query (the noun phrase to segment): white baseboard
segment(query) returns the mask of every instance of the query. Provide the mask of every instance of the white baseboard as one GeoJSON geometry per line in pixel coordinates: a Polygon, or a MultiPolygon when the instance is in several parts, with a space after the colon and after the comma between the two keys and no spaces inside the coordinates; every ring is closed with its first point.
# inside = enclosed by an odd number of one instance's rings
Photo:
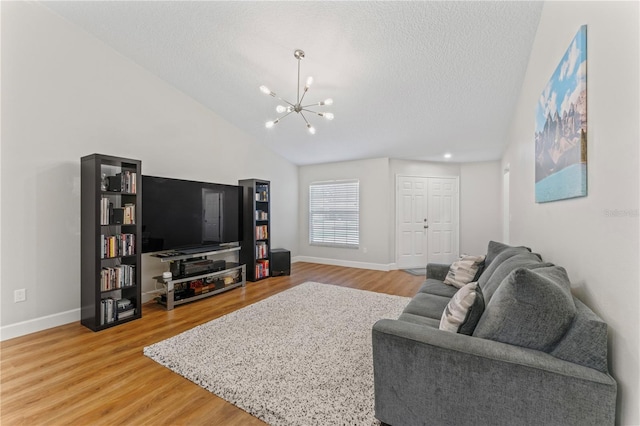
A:
{"type": "Polygon", "coordinates": [[[80,321],[80,308],[67,311],[46,316],[13,324],[0,327],[0,341],[22,336],[40,331],[74,322],[80,321]]]}
{"type": "Polygon", "coordinates": [[[338,266],[351,267],[355,268],[385,271],[389,271],[395,269],[395,264],[382,264],[366,262],[352,261],[337,259],[322,258],[307,256],[295,256],[292,260],[292,262],[305,262],[338,266]]]}

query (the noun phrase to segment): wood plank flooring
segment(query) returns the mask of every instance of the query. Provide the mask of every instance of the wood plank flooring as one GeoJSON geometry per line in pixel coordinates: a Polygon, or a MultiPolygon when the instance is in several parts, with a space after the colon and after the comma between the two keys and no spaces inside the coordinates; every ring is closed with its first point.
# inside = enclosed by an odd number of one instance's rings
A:
{"type": "Polygon", "coordinates": [[[2,342],[0,346],[0,422],[3,426],[20,425],[264,425],[261,421],[144,356],[142,350],[147,346],[307,281],[312,281],[410,297],[416,293],[424,278],[399,271],[384,272],[306,263],[293,263],[291,276],[275,277],[189,304],[180,306],[168,312],[153,301],[144,305],[142,319],[95,333],[77,323],[70,324],[2,342]]]}

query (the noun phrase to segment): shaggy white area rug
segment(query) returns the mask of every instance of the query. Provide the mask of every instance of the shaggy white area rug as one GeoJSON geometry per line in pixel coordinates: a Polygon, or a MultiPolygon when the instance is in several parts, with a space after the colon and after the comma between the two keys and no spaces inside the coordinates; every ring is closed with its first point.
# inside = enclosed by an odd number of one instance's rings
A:
{"type": "Polygon", "coordinates": [[[145,355],[271,425],[366,425],[379,424],[374,417],[374,398],[371,332],[373,324],[381,318],[397,318],[410,299],[401,297],[325,284],[307,282],[261,301],[145,348],[145,355]]]}

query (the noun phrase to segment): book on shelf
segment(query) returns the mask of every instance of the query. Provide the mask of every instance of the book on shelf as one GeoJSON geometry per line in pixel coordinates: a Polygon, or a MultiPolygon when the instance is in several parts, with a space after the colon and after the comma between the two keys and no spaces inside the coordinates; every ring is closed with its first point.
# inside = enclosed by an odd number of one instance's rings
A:
{"type": "Polygon", "coordinates": [[[268,186],[264,185],[258,185],[256,186],[256,190],[255,197],[256,201],[267,202],[268,200],[268,186]]]}
{"type": "Polygon", "coordinates": [[[255,275],[256,279],[267,277],[269,276],[269,260],[267,259],[261,259],[256,262],[256,263],[255,275]]]}
{"type": "Polygon", "coordinates": [[[100,225],[121,224],[135,224],[135,205],[131,203],[124,204],[124,207],[114,207],[112,202],[106,197],[102,197],[100,204],[100,225]]]}
{"type": "Polygon", "coordinates": [[[258,210],[256,210],[255,215],[255,219],[264,221],[268,220],[268,213],[264,211],[258,210]]]}
{"type": "Polygon", "coordinates": [[[269,250],[268,249],[268,244],[265,242],[258,242],[256,245],[256,259],[263,259],[268,257],[269,250]]]}
{"type": "Polygon", "coordinates": [[[102,234],[101,237],[101,258],[111,258],[123,256],[135,255],[135,234],[123,233],[122,234],[109,236],[102,234]]]}
{"type": "Polygon", "coordinates": [[[116,299],[112,298],[105,298],[101,300],[101,315],[100,324],[103,325],[112,323],[117,320],[117,310],[116,299]]]}
{"type": "Polygon", "coordinates": [[[263,240],[268,239],[268,226],[266,225],[258,225],[260,226],[256,226],[256,239],[259,240],[263,240]]]}
{"type": "Polygon", "coordinates": [[[115,267],[104,267],[101,271],[101,291],[109,291],[126,287],[130,287],[135,285],[135,265],[120,265],[115,267]]]}

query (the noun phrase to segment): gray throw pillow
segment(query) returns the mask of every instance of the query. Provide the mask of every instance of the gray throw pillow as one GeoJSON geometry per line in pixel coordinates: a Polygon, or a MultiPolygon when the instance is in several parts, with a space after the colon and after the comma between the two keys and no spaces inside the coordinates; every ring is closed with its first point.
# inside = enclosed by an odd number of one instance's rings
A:
{"type": "Polygon", "coordinates": [[[439,329],[442,330],[468,335],[472,334],[484,310],[484,301],[480,287],[475,282],[471,282],[459,289],[449,302],[445,308],[440,321],[439,329]]]}
{"type": "Polygon", "coordinates": [[[576,307],[570,292],[570,282],[563,267],[554,266],[534,269],[519,268],[515,270],[504,279],[486,306],[485,311],[474,331],[473,336],[538,350],[550,352],[568,329],[572,322],[576,313],[576,307]]]}

